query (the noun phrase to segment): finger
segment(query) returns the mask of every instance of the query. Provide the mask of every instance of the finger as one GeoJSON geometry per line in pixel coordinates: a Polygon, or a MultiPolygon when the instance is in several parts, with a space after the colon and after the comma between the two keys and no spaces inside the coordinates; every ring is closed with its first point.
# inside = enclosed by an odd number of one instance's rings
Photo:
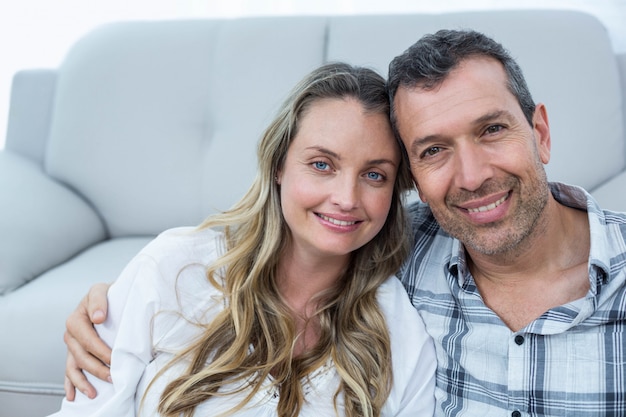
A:
{"type": "MultiPolygon", "coordinates": [[[[64,339],[68,349],[68,360],[66,370],[72,382],[84,385],[83,380],[84,377],[83,370],[88,372],[101,380],[110,381],[110,368],[98,358],[94,356],[83,347],[79,341],[67,333],[66,332],[64,339]],[[75,368],[81,375],[75,375],[73,371],[75,368]]],[[[82,391],[81,387],[77,387],[82,391]]]]}
{"type": "MultiPolygon", "coordinates": [[[[101,340],[94,328],[88,316],[84,304],[81,302],[76,310],[71,313],[66,322],[66,344],[78,362],[79,366],[87,365],[83,360],[87,355],[92,355],[105,364],[110,365],[111,349],[101,340]]],[[[84,368],[92,373],[92,369],[84,368]]]]}
{"type": "Polygon", "coordinates": [[[86,304],[89,317],[94,324],[101,324],[106,318],[108,310],[107,291],[111,284],[101,283],[93,285],[90,289],[86,300],[87,304],[86,304]]]}
{"type": "Polygon", "coordinates": [[[71,381],[66,375],[64,379],[64,388],[65,394],[67,401],[74,401],[75,397],[76,389],[72,382],[71,381]]]}
{"type": "Polygon", "coordinates": [[[64,388],[68,401],[74,401],[76,392],[77,389],[89,398],[92,399],[96,397],[97,393],[96,389],[91,384],[81,370],[77,366],[71,354],[68,353],[66,360],[66,373],[64,383],[64,388]]]}

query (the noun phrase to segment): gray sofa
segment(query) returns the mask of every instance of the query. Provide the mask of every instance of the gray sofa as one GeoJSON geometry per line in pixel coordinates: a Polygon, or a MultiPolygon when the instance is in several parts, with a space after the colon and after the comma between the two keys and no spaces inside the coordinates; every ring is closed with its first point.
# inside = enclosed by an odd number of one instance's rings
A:
{"type": "Polygon", "coordinates": [[[591,16],[576,12],[542,10],[429,15],[326,16],[117,23],[98,28],[75,43],[58,69],[24,70],[14,77],[6,145],[0,156],[0,417],[40,417],[60,407],[66,350],[62,340],[65,319],[92,283],[113,280],[128,260],[157,233],[169,227],[198,224],[206,215],[227,208],[243,194],[255,173],[255,143],[287,91],[308,71],[327,61],[343,60],[376,68],[385,75],[388,62],[425,33],[442,28],[470,27],[486,32],[505,44],[522,65],[536,100],[547,104],[552,130],[553,154],[548,169],[549,179],[584,185],[607,208],[626,211],[626,159],[625,134],[626,56],[614,54],[605,28],[591,16]]]}

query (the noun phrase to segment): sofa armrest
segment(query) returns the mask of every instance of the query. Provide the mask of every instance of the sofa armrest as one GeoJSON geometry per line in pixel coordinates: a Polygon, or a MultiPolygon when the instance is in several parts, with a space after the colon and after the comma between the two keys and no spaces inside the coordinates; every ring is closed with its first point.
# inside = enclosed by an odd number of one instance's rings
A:
{"type": "Polygon", "coordinates": [[[592,195],[603,209],[622,212],[626,212],[626,171],[617,175],[607,182],[596,188],[590,191],[592,195]]]}
{"type": "Polygon", "coordinates": [[[618,64],[618,68],[620,76],[622,103],[622,107],[624,126],[623,135],[624,133],[624,139],[626,142],[626,52],[616,54],[616,59],[618,64]]]}
{"type": "Polygon", "coordinates": [[[49,134],[50,124],[57,76],[57,71],[52,69],[21,70],[14,75],[12,82],[5,148],[31,159],[42,165],[47,138],[49,134]]]}
{"type": "Polygon", "coordinates": [[[59,264],[106,237],[106,231],[97,213],[82,199],[70,190],[47,176],[35,162],[12,152],[5,150],[0,152],[0,295],[8,292],[31,280],[50,268],[59,264]]]}

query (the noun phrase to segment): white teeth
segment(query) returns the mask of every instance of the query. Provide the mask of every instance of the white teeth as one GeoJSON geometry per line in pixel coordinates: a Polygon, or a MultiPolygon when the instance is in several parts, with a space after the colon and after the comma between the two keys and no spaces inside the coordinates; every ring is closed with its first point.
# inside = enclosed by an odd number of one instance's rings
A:
{"type": "Polygon", "coordinates": [[[333,224],[340,226],[347,226],[352,225],[356,223],[356,221],[343,221],[332,218],[326,216],[319,213],[319,217],[333,224]]]}
{"type": "Polygon", "coordinates": [[[493,203],[486,206],[482,206],[477,208],[472,208],[468,209],[468,212],[472,213],[483,212],[491,210],[495,208],[501,204],[507,199],[508,195],[506,195],[494,203],[493,203]]]}

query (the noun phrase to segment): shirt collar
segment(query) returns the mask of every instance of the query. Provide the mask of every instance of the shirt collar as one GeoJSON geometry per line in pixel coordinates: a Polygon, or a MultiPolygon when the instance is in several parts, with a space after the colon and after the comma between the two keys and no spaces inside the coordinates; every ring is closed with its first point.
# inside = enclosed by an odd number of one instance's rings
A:
{"type": "MultiPolygon", "coordinates": [[[[581,187],[554,182],[550,182],[550,187],[552,194],[559,203],[570,207],[587,211],[589,220],[591,245],[588,265],[590,284],[590,290],[594,296],[598,294],[601,285],[608,281],[610,260],[611,255],[609,237],[603,228],[606,224],[604,212],[592,196],[581,187]]],[[[450,260],[447,266],[451,276],[456,277],[459,286],[467,290],[473,289],[474,285],[467,266],[466,253],[463,244],[455,238],[451,247],[450,260]]]]}
{"type": "Polygon", "coordinates": [[[612,246],[610,240],[610,236],[606,231],[606,222],[605,213],[591,195],[581,187],[554,182],[556,183],[550,183],[552,193],[556,200],[562,204],[574,208],[587,211],[590,230],[590,251],[588,263],[588,268],[590,283],[590,290],[595,297],[598,294],[600,287],[608,281],[611,261],[612,246]]]}

